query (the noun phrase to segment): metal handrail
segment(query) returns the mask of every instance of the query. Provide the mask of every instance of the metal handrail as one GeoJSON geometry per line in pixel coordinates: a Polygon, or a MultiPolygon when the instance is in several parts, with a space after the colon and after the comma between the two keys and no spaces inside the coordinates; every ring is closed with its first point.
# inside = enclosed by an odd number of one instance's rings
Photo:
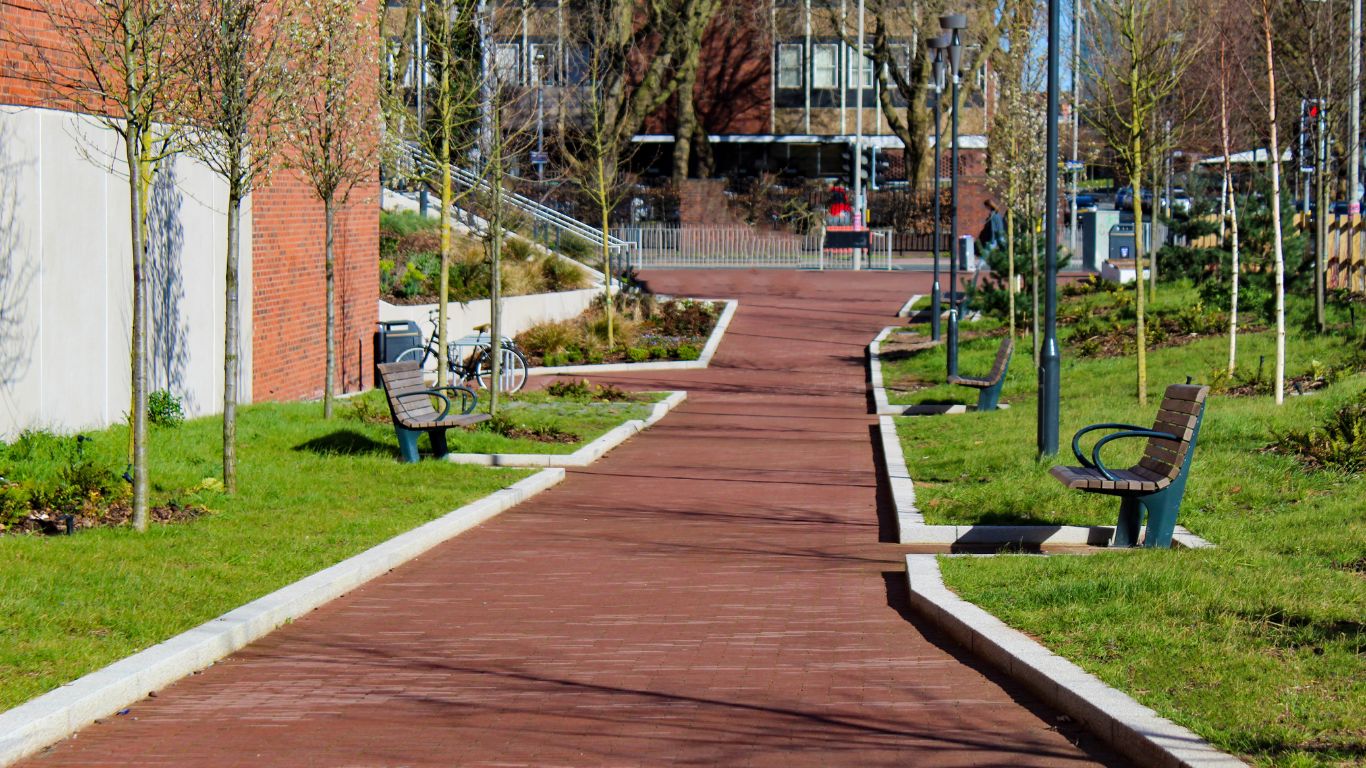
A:
{"type": "MultiPolygon", "coordinates": [[[[587,224],[525,196],[506,190],[503,195],[512,206],[530,215],[535,219],[586,240],[591,244],[600,247],[604,244],[601,232],[587,224]]],[[[457,166],[451,166],[452,179],[462,186],[484,192],[491,190],[491,186],[487,180],[468,170],[457,166]]],[[[405,142],[407,153],[418,168],[429,175],[441,169],[436,161],[421,147],[410,142],[405,142]]],[[[626,254],[635,247],[635,243],[608,235],[606,245],[610,249],[626,254]]]]}

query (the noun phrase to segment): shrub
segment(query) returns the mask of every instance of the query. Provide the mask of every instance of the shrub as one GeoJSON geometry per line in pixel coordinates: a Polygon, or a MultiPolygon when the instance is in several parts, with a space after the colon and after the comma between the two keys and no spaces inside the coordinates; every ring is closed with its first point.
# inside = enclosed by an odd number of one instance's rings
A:
{"type": "Polygon", "coordinates": [[[557,248],[559,252],[579,262],[584,263],[595,257],[595,249],[588,241],[573,235],[566,235],[560,239],[557,248]]]}
{"type": "Polygon", "coordinates": [[[661,359],[666,359],[669,355],[669,350],[662,345],[653,345],[648,348],[649,357],[656,360],[661,359]]]}
{"type": "Polygon", "coordinates": [[[710,333],[716,318],[716,310],[713,304],[683,299],[666,301],[658,306],[658,314],[651,322],[660,334],[668,336],[703,336],[710,333]]]}
{"type": "Polygon", "coordinates": [[[540,265],[540,273],[545,285],[545,291],[552,292],[575,290],[587,287],[589,282],[588,277],[580,268],[571,262],[553,255],[544,258],[540,265]]]}
{"type": "Polygon", "coordinates": [[[611,384],[604,384],[597,387],[593,394],[594,399],[607,402],[625,401],[633,399],[631,394],[611,384]]]}
{"type": "Polygon", "coordinates": [[[675,354],[678,359],[686,361],[696,360],[700,358],[700,352],[694,345],[684,344],[677,348],[675,354]]]}
{"type": "Polygon", "coordinates": [[[166,390],[156,390],[148,395],[148,417],[151,423],[158,426],[175,427],[180,426],[185,420],[181,399],[166,390]]]}
{"type": "Polygon", "coordinates": [[[592,395],[588,379],[580,379],[571,381],[557,381],[548,385],[545,391],[549,396],[577,400],[586,400],[592,395]]]}
{"type": "Polygon", "coordinates": [[[525,351],[533,355],[545,355],[555,354],[565,350],[579,340],[577,330],[571,320],[566,322],[545,323],[534,326],[517,335],[516,342],[525,351]]]}
{"type": "Polygon", "coordinates": [[[1356,400],[1337,409],[1319,428],[1306,430],[1292,430],[1283,435],[1277,435],[1272,446],[1273,450],[1295,456],[1309,468],[1324,470],[1336,470],[1349,473],[1357,473],[1366,470],[1366,395],[1360,395],[1356,400]]]}
{"type": "Polygon", "coordinates": [[[19,523],[28,515],[31,507],[31,500],[29,491],[20,484],[11,482],[0,485],[0,531],[19,523]]]}
{"type": "Polygon", "coordinates": [[[650,355],[649,349],[639,347],[628,347],[626,351],[627,358],[632,362],[642,362],[648,359],[650,355]]]}

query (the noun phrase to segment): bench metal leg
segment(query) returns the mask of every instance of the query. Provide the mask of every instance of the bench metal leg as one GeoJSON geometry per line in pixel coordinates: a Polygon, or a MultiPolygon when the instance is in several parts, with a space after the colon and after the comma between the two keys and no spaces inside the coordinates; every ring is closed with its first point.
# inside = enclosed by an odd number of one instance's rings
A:
{"type": "Polygon", "coordinates": [[[405,463],[415,463],[419,461],[419,456],[417,442],[420,431],[411,430],[395,425],[395,429],[399,444],[401,456],[401,461],[405,463]]]}
{"type": "Polygon", "coordinates": [[[1170,487],[1143,498],[1142,502],[1147,511],[1148,526],[1143,546],[1150,548],[1170,548],[1177,516],[1182,496],[1181,490],[1170,487]]]}
{"type": "Polygon", "coordinates": [[[979,398],[976,411],[980,412],[997,410],[1000,396],[1004,383],[1004,375],[1001,380],[994,385],[982,389],[979,393],[979,398]]]}
{"type": "Polygon", "coordinates": [[[429,435],[434,457],[439,458],[443,457],[448,453],[446,429],[430,430],[429,435]]]}
{"type": "Polygon", "coordinates": [[[1142,508],[1139,498],[1126,496],[1121,498],[1120,509],[1113,539],[1111,543],[1111,547],[1132,547],[1137,544],[1142,518],[1142,508]]]}

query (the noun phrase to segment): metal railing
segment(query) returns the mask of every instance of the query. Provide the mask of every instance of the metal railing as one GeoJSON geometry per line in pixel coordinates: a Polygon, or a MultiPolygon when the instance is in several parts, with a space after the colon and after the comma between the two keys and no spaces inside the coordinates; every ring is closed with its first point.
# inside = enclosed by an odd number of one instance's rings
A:
{"type": "MultiPolygon", "coordinates": [[[[600,230],[530,198],[505,189],[502,194],[503,200],[510,206],[528,215],[535,221],[546,225],[564,234],[578,237],[598,249],[603,247],[603,238],[600,230]]],[[[482,193],[490,193],[493,187],[487,180],[470,170],[452,165],[451,169],[453,184],[482,193]]],[[[406,155],[411,158],[413,165],[427,178],[432,178],[441,171],[439,164],[419,146],[405,141],[406,155]]],[[[607,248],[612,252],[613,260],[624,264],[629,262],[635,243],[609,235],[607,239],[607,248]]]]}
{"type": "MultiPolygon", "coordinates": [[[[674,227],[625,227],[612,230],[615,237],[635,242],[635,247],[630,264],[638,269],[663,268],[776,268],[799,269],[854,269],[856,264],[853,249],[824,249],[824,232],[819,230],[803,235],[780,233],[760,233],[748,228],[674,227]]],[[[875,230],[871,233],[872,247],[856,261],[860,268],[891,269],[891,230],[875,230]]]]}

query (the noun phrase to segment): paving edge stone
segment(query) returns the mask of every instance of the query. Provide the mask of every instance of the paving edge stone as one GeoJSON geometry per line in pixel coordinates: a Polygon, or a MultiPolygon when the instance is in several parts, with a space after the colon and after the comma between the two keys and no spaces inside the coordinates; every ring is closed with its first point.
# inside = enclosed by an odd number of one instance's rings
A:
{"type": "Polygon", "coordinates": [[[450,463],[504,467],[581,467],[588,466],[631,437],[656,423],[674,408],[686,400],[686,391],[671,391],[667,397],[653,406],[650,415],[644,420],[631,420],[618,425],[571,454],[505,454],[450,453],[444,458],[450,463]]]}
{"type": "Polygon", "coordinates": [[[533,367],[528,370],[528,375],[584,375],[610,373],[622,373],[665,370],[694,370],[707,368],[721,341],[738,307],[739,301],[732,299],[698,299],[698,301],[725,302],[725,306],[697,360],[689,361],[662,361],[630,363],[596,364],[544,367],[533,367]]]}
{"type": "Polygon", "coordinates": [[[922,294],[914,294],[904,303],[897,313],[897,317],[909,317],[911,313],[912,308],[918,300],[925,296],[922,294]]]}
{"type": "Polygon", "coordinates": [[[544,470],[380,544],[133,655],[109,665],[0,714],[0,766],[9,765],[67,737],[95,721],[141,701],[146,696],[208,666],[288,623],[559,483],[566,474],[562,468],[544,470]]]}
{"type": "Polygon", "coordinates": [[[906,555],[906,570],[911,607],[934,623],[971,652],[1016,679],[1051,706],[1079,722],[1111,746],[1140,765],[1179,768],[1246,768],[1246,763],[1215,748],[1193,732],[1170,721],[1011,627],[974,604],[962,599],[944,586],[936,555],[906,555]]]}

